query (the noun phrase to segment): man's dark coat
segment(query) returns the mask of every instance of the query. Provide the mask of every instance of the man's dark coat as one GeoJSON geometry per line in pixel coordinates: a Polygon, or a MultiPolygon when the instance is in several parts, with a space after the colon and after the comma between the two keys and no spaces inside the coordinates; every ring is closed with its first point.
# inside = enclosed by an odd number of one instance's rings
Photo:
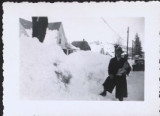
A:
{"type": "MultiPolygon", "coordinates": [[[[122,75],[121,77],[117,76],[116,77],[116,73],[117,73],[119,68],[122,68],[126,60],[127,59],[122,58],[118,61],[116,57],[114,59],[113,57],[110,61],[108,69],[108,73],[110,76],[110,74],[114,75],[114,78],[112,79],[109,77],[107,78],[103,84],[105,90],[111,93],[112,93],[113,90],[116,85],[116,98],[121,98],[126,97],[128,96],[127,92],[127,88],[126,75],[122,75]]],[[[128,75],[131,69],[130,66],[127,70],[127,73],[128,75]]]]}

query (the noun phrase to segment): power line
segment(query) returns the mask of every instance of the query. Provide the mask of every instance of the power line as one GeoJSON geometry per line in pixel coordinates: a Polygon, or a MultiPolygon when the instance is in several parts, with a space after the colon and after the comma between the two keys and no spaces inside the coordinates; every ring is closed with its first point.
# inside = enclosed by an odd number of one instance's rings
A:
{"type": "Polygon", "coordinates": [[[112,28],[106,20],[102,17],[101,18],[106,25],[107,23],[107,25],[115,34],[119,36],[119,39],[125,40],[112,28]]]}

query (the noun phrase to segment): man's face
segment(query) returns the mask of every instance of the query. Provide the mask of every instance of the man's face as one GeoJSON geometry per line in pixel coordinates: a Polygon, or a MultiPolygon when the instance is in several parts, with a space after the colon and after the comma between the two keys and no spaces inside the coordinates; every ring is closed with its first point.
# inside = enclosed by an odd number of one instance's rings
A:
{"type": "Polygon", "coordinates": [[[120,58],[121,56],[121,51],[116,51],[116,57],[120,58]]]}

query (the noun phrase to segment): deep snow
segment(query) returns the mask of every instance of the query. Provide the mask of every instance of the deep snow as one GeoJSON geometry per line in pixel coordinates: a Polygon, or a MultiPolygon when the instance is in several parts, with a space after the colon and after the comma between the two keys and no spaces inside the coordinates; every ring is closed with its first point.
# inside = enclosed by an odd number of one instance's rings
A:
{"type": "MultiPolygon", "coordinates": [[[[87,52],[81,51],[68,55],[70,56],[65,55],[60,47],[56,44],[56,40],[57,32],[55,31],[51,31],[47,30],[47,33],[45,38],[44,43],[40,43],[37,38],[27,37],[21,34],[20,41],[21,46],[20,49],[20,57],[21,61],[20,63],[20,67],[21,75],[20,73],[21,87],[21,94],[23,98],[36,99],[64,99],[62,100],[71,99],[91,99],[89,100],[97,99],[99,93],[103,89],[101,84],[104,80],[107,75],[107,68],[109,61],[110,57],[105,55],[101,55],[100,53],[87,52]]],[[[30,30],[26,31],[31,35],[30,30]]]]}
{"type": "MultiPolygon", "coordinates": [[[[111,57],[108,55],[102,55],[102,54],[89,51],[80,51],[73,53],[69,55],[65,55],[60,47],[56,42],[57,35],[57,31],[51,31],[47,30],[47,33],[45,38],[44,43],[40,43],[38,39],[31,37],[31,30],[27,30],[29,37],[24,36],[26,35],[21,34],[20,39],[20,91],[22,99],[45,100],[114,100],[114,93],[105,97],[100,96],[99,94],[103,89],[102,84],[108,75],[108,64],[111,57]]],[[[129,92],[136,88],[131,87],[137,83],[133,83],[136,79],[133,74],[139,74],[143,76],[141,73],[131,73],[131,77],[133,76],[132,82],[129,86],[129,92]]],[[[138,95],[142,92],[138,92],[134,99],[134,95],[127,100],[136,100],[138,95]]],[[[142,83],[144,81],[141,77],[142,83]]],[[[143,87],[141,90],[143,93],[143,87]]]]}
{"type": "Polygon", "coordinates": [[[114,57],[114,45],[104,42],[103,43],[98,41],[93,41],[95,42],[90,42],[89,44],[91,48],[91,51],[95,52],[100,53],[100,52],[102,48],[104,49],[104,53],[110,55],[110,57],[114,57]]]}

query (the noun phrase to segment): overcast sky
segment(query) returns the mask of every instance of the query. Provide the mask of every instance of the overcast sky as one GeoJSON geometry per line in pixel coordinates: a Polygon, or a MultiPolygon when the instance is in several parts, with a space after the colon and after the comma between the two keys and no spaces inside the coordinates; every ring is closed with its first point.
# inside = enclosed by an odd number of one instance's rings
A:
{"type": "Polygon", "coordinates": [[[136,33],[138,34],[142,43],[142,47],[144,44],[144,18],[142,17],[119,17],[103,17],[103,19],[108,23],[106,24],[102,19],[102,17],[90,18],[76,18],[74,17],[66,18],[60,17],[62,18],[51,18],[53,17],[49,18],[49,22],[60,21],[63,23],[64,30],[67,38],[69,42],[80,40],[83,40],[83,37],[86,41],[90,42],[93,41],[98,41],[98,40],[103,42],[114,43],[118,41],[116,40],[120,37],[122,38],[120,42],[124,45],[126,45],[127,41],[127,29],[129,26],[129,46],[133,45],[132,44],[132,40],[136,39],[135,38],[136,33]]]}
{"type": "Polygon", "coordinates": [[[115,44],[118,40],[118,38],[121,38],[120,41],[123,45],[126,45],[127,43],[127,29],[129,26],[129,45],[131,48],[132,44],[132,40],[136,40],[135,39],[136,32],[139,35],[141,43],[142,43],[142,48],[144,45],[144,18],[142,17],[92,17],[88,18],[82,17],[48,17],[50,23],[51,22],[62,22],[65,33],[66,36],[69,42],[76,41],[80,41],[84,39],[89,42],[96,41],[106,42],[115,44]],[[103,20],[104,18],[105,22],[103,20]],[[105,23],[106,21],[107,23],[107,24],[105,23]]]}

